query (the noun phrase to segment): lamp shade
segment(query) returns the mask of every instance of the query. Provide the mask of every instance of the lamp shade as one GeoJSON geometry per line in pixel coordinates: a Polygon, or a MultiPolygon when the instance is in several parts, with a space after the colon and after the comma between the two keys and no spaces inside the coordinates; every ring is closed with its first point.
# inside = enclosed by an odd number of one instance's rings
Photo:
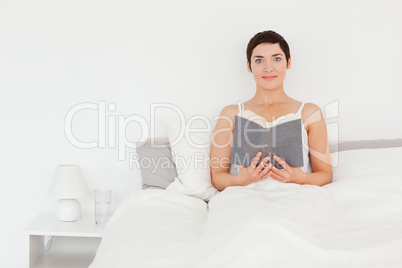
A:
{"type": "Polygon", "coordinates": [[[90,195],[89,189],[87,184],[83,176],[79,165],[59,165],[56,169],[55,174],[50,187],[48,195],[51,197],[55,197],[61,199],[73,199],[88,196],[90,195]]]}

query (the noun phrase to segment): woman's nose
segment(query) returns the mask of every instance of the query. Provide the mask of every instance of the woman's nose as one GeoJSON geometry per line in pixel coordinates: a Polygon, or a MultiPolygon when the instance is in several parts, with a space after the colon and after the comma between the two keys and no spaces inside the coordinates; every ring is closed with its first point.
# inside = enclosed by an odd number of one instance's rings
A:
{"type": "Polygon", "coordinates": [[[267,62],[264,67],[264,70],[269,71],[273,70],[273,66],[268,62],[267,62]]]}

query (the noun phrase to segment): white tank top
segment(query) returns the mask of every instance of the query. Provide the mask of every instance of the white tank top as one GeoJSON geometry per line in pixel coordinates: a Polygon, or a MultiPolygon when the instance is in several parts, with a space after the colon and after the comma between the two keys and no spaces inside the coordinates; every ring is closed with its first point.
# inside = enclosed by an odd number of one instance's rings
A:
{"type": "MultiPolygon", "coordinates": [[[[300,120],[302,127],[302,131],[301,136],[302,134],[303,150],[303,165],[301,168],[303,172],[307,173],[311,173],[311,166],[309,156],[308,135],[302,120],[300,120]]],[[[306,103],[302,103],[299,109],[296,114],[292,113],[282,116],[277,118],[271,122],[265,122],[267,126],[272,126],[292,120],[301,118],[302,111],[305,104],[306,103]]],[[[258,116],[258,115],[244,108],[244,104],[240,101],[238,102],[239,110],[238,116],[242,116],[243,111],[251,112],[253,115],[258,116]]],[[[234,175],[238,174],[240,166],[235,164],[231,164],[230,169],[230,174],[234,174],[234,175]]]]}

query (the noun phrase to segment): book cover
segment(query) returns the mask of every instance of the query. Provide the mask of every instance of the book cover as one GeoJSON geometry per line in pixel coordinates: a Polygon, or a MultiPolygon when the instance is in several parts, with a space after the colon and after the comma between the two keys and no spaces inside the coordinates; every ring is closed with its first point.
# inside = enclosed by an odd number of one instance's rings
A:
{"type": "Polygon", "coordinates": [[[302,120],[299,118],[295,119],[278,124],[271,127],[263,127],[261,123],[255,122],[247,118],[241,116],[235,115],[234,131],[233,136],[233,144],[231,158],[231,164],[235,164],[248,167],[258,151],[262,151],[262,156],[259,160],[258,165],[265,156],[270,156],[271,159],[268,161],[278,168],[282,169],[282,166],[273,159],[275,154],[284,159],[286,163],[293,167],[302,167],[303,163],[302,120]]]}

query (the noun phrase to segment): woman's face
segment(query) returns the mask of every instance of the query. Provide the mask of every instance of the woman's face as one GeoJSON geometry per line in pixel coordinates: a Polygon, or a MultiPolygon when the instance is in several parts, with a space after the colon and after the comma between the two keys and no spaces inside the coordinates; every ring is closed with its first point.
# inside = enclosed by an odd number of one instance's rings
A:
{"type": "Polygon", "coordinates": [[[278,43],[274,44],[264,43],[255,47],[252,53],[251,58],[251,63],[247,62],[248,67],[248,71],[253,73],[254,78],[256,82],[257,86],[266,89],[275,89],[283,85],[284,80],[286,75],[286,70],[290,68],[290,57],[289,59],[289,63],[287,64],[285,55],[278,43]]]}

